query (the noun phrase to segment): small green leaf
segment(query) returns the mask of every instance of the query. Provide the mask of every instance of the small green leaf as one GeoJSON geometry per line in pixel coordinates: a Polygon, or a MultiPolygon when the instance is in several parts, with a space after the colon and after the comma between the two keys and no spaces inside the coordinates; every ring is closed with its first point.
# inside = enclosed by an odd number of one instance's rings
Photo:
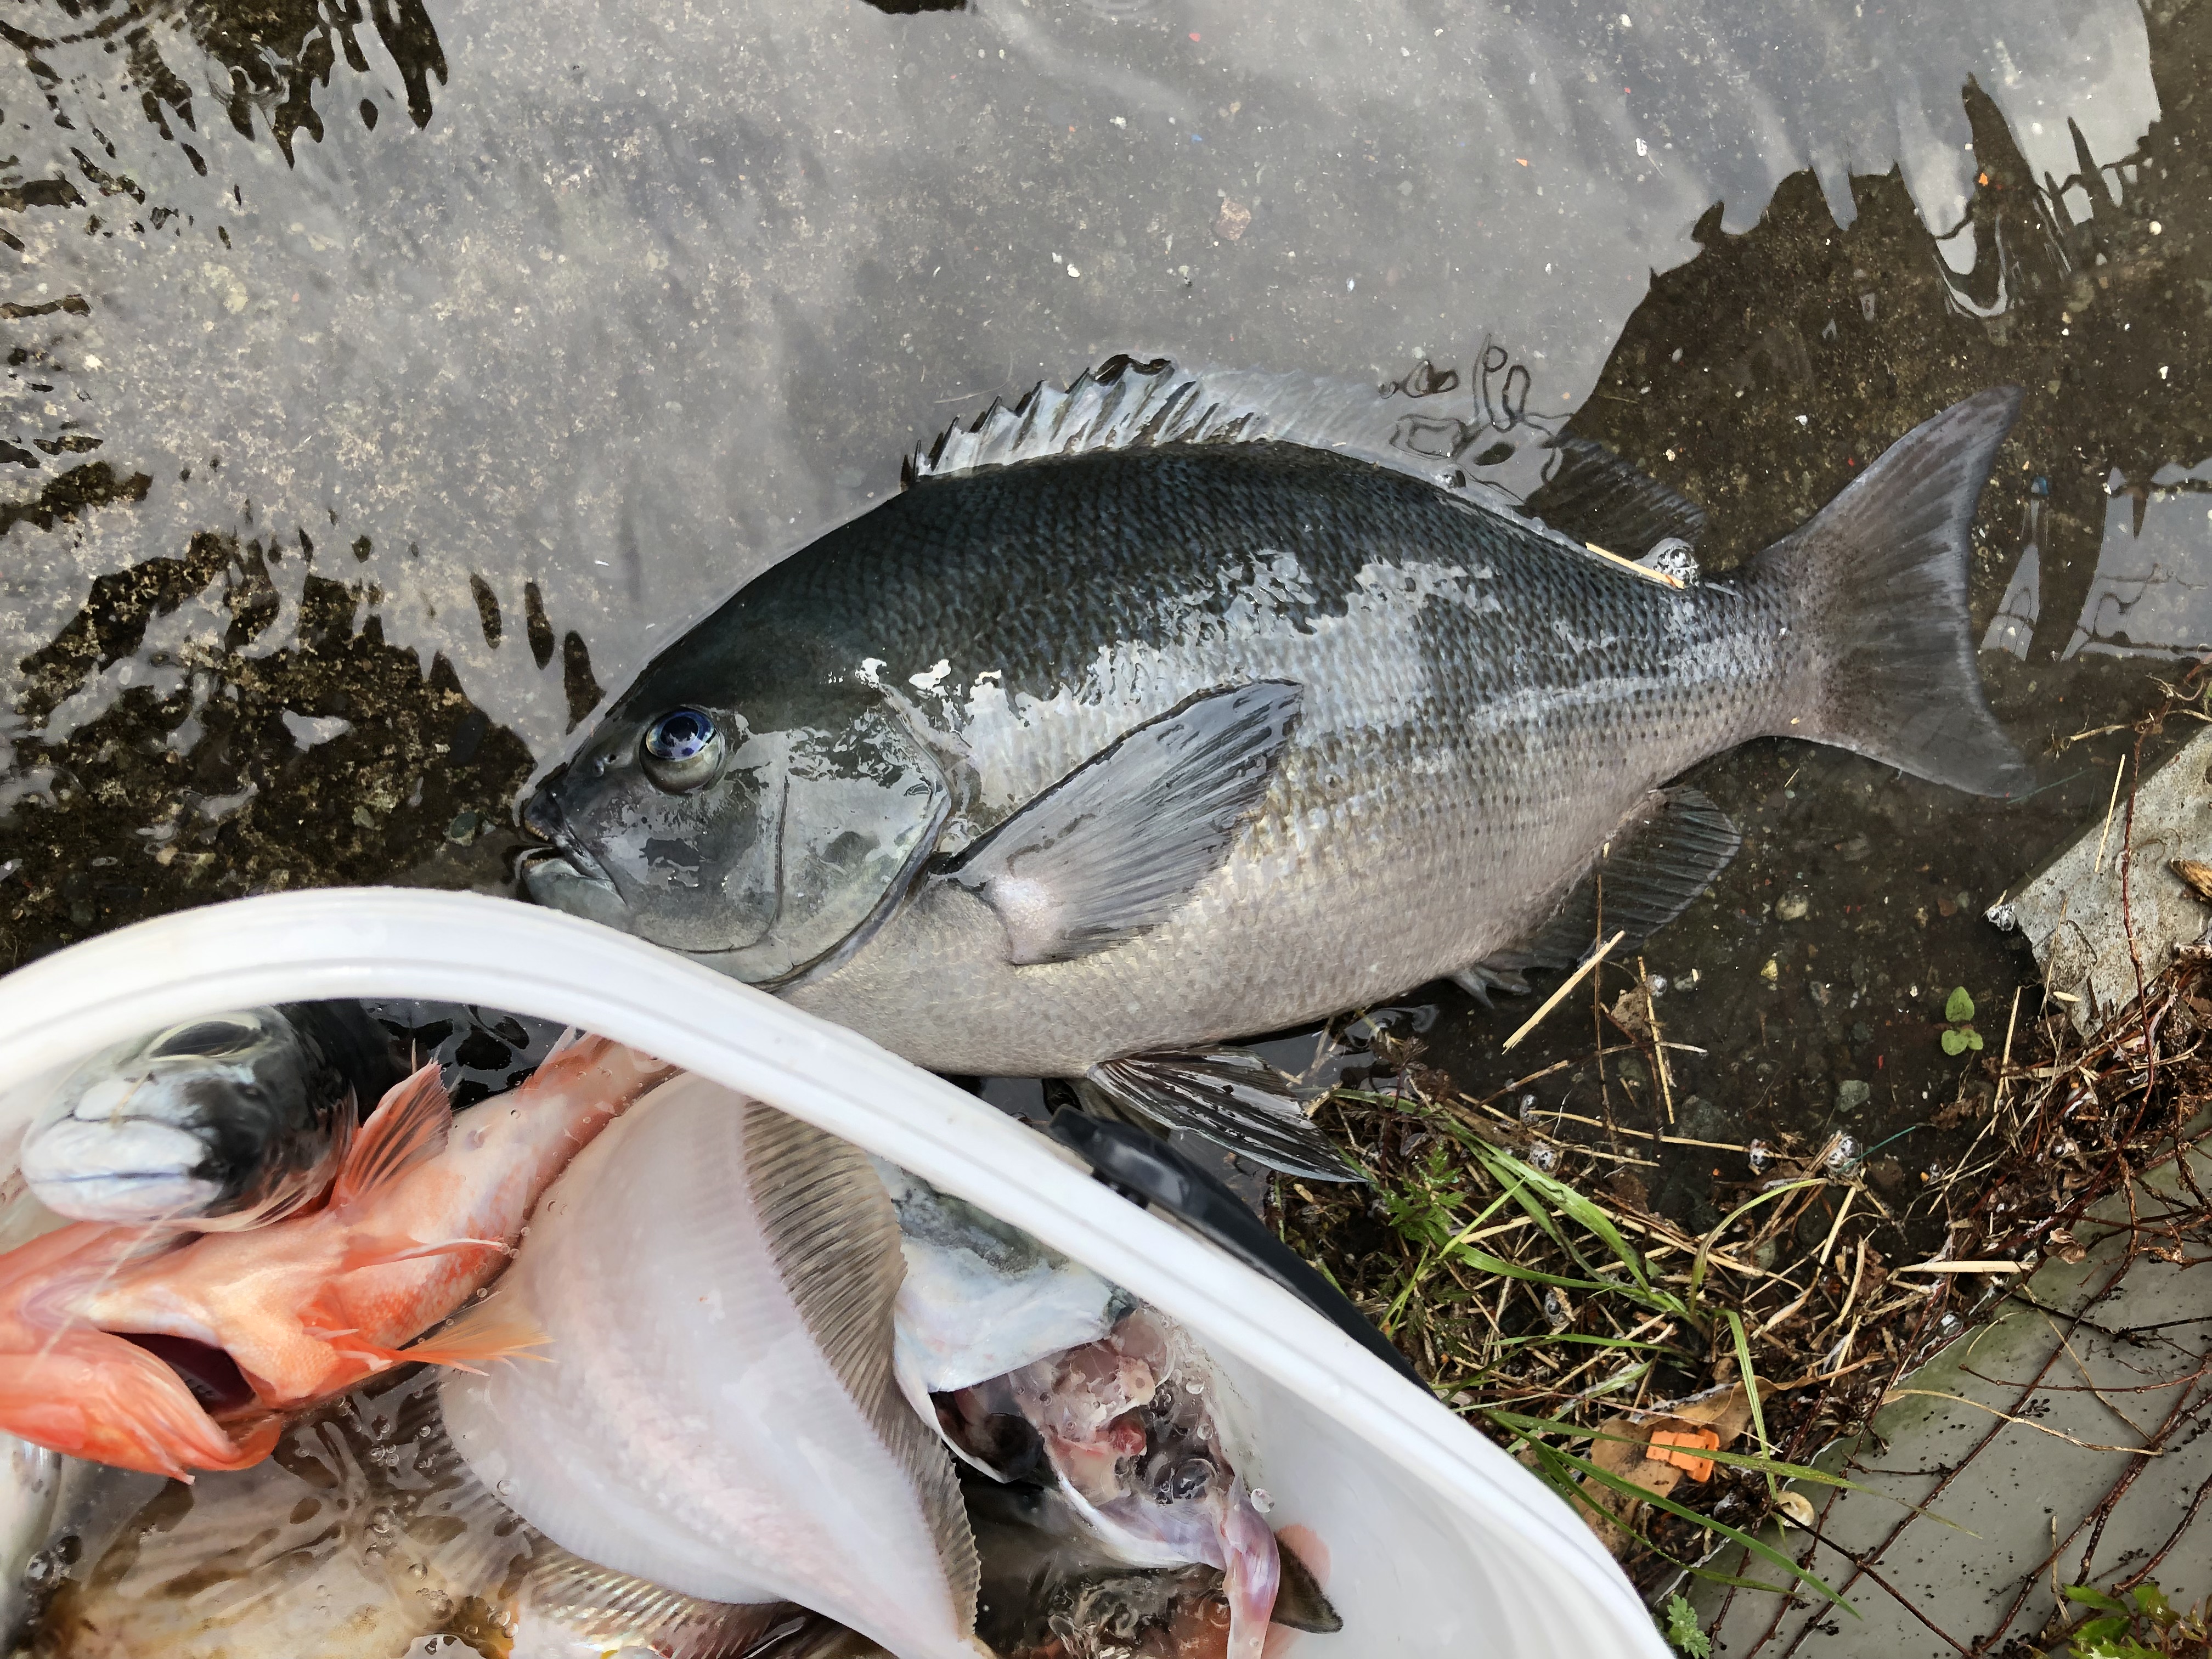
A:
{"type": "Polygon", "coordinates": [[[2143,1584],[2132,1591],[2132,1596],[2141,1614],[2163,1626],[2177,1622],[2178,1616],[2158,1585],[2154,1582],[2143,1584]]]}
{"type": "Polygon", "coordinates": [[[1940,1043],[1946,1055],[1957,1056],[1965,1051],[1968,1045],[1966,1036],[1958,1029],[1946,1028],[1940,1034],[1940,1043]]]}
{"type": "Polygon", "coordinates": [[[1711,1644],[1710,1637],[1698,1627],[1694,1610],[1683,1596],[1678,1594],[1670,1597],[1666,1606],[1666,1637],[1670,1644],[1692,1659],[1710,1659],[1711,1644]]]}
{"type": "Polygon", "coordinates": [[[1962,1035],[1969,1049],[1978,1052],[1984,1048],[1984,1042],[1978,1031],[1972,1026],[1962,1027],[1962,1035]]]}
{"type": "Polygon", "coordinates": [[[2127,1604],[2094,1585],[2084,1583],[2063,1587],[2062,1593],[2067,1599],[2111,1613],[2125,1613],[2130,1611],[2127,1604]]]}
{"type": "Polygon", "coordinates": [[[1944,1016],[1946,1021],[1960,1022],[1972,1019],[1976,1014],[1975,1004],[1965,987],[1960,986],[1952,991],[1946,1004],[1944,1016]]]}
{"type": "Polygon", "coordinates": [[[2116,1644],[2127,1636],[2132,1624],[2132,1618],[2125,1613],[2104,1617],[2085,1622],[2069,1634],[2077,1649],[2085,1645],[2116,1644]]]}

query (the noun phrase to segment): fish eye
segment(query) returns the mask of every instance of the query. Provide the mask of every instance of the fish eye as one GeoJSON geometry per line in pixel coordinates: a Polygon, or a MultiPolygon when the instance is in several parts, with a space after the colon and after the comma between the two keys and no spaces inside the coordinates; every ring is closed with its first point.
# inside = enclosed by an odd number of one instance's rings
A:
{"type": "Polygon", "coordinates": [[[687,707],[671,710],[658,717],[647,727],[641,744],[641,763],[648,778],[658,787],[671,793],[689,793],[708,786],[719,775],[728,748],[726,736],[714,717],[704,711],[687,707]]]}

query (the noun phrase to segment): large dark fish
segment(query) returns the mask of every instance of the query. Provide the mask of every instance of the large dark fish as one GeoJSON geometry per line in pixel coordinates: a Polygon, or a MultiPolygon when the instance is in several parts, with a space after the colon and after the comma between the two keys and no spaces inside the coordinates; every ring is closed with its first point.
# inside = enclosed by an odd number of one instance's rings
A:
{"type": "Polygon", "coordinates": [[[167,1224],[198,1230],[236,1229],[274,1221],[321,1195],[341,1165],[365,1106],[373,1106],[403,1075],[383,1031],[358,1002],[327,1000],[251,1009],[193,1020],[113,1046],[88,1058],[61,1079],[24,1134],[20,1166],[30,1194],[58,1214],[88,1222],[167,1224]]]}
{"type": "Polygon", "coordinates": [[[1203,1130],[1288,1170],[1333,1167],[1281,1079],[1218,1042],[1312,1020],[1451,973],[1503,980],[1607,844],[1607,923],[1651,927],[1686,906],[1734,853],[1735,831],[1701,795],[1662,787],[1696,763],[1758,736],[1812,738],[1972,792],[2004,794],[2024,770],[1983,699],[1967,627],[1968,526],[2019,393],[1984,392],[1909,433],[1806,526],[1725,576],[1687,581],[1593,550],[1468,492],[1319,449],[1250,438],[1252,422],[1219,419],[1165,366],[1103,374],[947,436],[908,489],[760,575],[651,662],[525,811],[549,848],[526,867],[533,896],[685,952],[945,1073],[1077,1077],[1122,1108],[1203,1130]]]}

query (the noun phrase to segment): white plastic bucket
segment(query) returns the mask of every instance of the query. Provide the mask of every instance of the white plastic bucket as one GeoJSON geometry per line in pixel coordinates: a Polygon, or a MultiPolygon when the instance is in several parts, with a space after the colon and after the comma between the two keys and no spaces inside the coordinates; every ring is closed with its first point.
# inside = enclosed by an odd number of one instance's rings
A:
{"type": "Polygon", "coordinates": [[[1293,1296],[1194,1234],[1121,1198],[1036,1132],[856,1036],[676,956],[591,923],[512,902],[464,894],[356,888],[259,896],[168,916],[85,941],[0,979],[1,1152],[20,1131],[21,1085],[106,1044],[161,1025],[229,1009],[308,999],[400,996],[470,1003],[554,1019],[614,1037],[780,1108],[880,1155],[1036,1236],[1200,1333],[1251,1413],[1274,1524],[1306,1526],[1326,1548],[1325,1587],[1345,1621],[1341,1636],[1297,1638],[1313,1659],[1446,1654],[1585,1659],[1668,1654],[1643,1603],[1586,1527],[1528,1471],[1293,1296]]]}

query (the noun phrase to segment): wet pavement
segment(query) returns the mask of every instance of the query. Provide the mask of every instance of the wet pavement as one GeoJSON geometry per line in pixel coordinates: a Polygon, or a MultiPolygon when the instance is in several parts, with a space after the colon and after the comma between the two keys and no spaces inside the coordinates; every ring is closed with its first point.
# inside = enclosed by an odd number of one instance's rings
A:
{"type": "MultiPolygon", "coordinates": [[[[441,0],[27,0],[0,27],[5,380],[0,495],[0,966],[149,915],[251,891],[362,880],[501,887],[517,793],[651,651],[750,574],[897,487],[899,458],[957,417],[1117,353],[1334,377],[1369,391],[1378,437],[1528,491],[1560,431],[1600,439],[1706,509],[1708,568],[1755,551],[1813,512],[1892,439],[1960,396],[2008,380],[2029,394],[1978,520],[1974,613],[1991,699],[2039,769],[2031,799],[1991,805],[1806,744],[1759,742],[1693,775],[1745,830],[1746,850],[1713,892],[1644,952],[1669,1040],[1674,1132],[1729,1146],[1850,1133],[1879,1191],[1904,1198],[1950,1151],[1941,1109],[1987,1075],[2029,963],[1980,913],[2105,809],[2130,732],[2075,737],[2136,716],[2212,638],[2212,409],[2197,346],[2212,319],[2212,4],[1736,6],[1276,8],[1001,0],[949,10],[441,0]],[[1944,1001],[1962,985],[1977,1003],[1980,1054],[1943,1053],[1944,1001]]],[[[1592,1065],[1593,1009],[1578,995],[1509,1056],[1497,1044],[1534,1006],[1428,987],[1368,1029],[1419,1030],[1426,1061],[1486,1094],[1553,1064],[1529,1109],[1662,1125],[1669,1109],[1636,1059],[1592,1065]]],[[[1640,1176],[1659,1208],[1705,1225],[1756,1172],[1743,1154],[1676,1146],[1640,1176]]]]}

